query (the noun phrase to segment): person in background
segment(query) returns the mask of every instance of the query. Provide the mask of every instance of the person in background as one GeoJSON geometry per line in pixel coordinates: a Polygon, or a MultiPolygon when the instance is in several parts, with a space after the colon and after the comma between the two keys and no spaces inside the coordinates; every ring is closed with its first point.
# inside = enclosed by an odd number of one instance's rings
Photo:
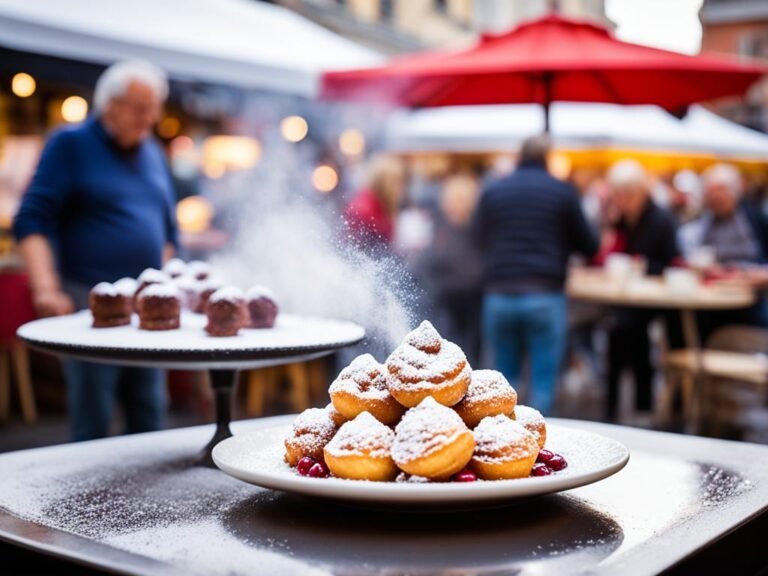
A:
{"type": "Polygon", "coordinates": [[[477,205],[480,192],[477,178],[470,173],[457,173],[446,177],[439,199],[439,210],[435,219],[433,239],[430,245],[421,255],[419,268],[425,280],[434,308],[434,322],[439,331],[448,339],[455,342],[464,350],[471,365],[476,365],[480,356],[480,321],[482,305],[482,259],[472,238],[471,220],[477,205]]]}
{"type": "Polygon", "coordinates": [[[716,164],[707,169],[702,176],[705,193],[705,212],[701,217],[681,228],[680,233],[681,246],[687,258],[701,246],[709,246],[713,251],[717,263],[724,266],[768,262],[768,218],[758,210],[742,201],[744,190],[741,174],[735,166],[728,164],[716,164]]]}
{"type": "Polygon", "coordinates": [[[551,144],[545,135],[527,138],[522,144],[518,167],[512,174],[488,184],[480,200],[474,223],[475,236],[485,254],[485,293],[483,305],[483,341],[490,349],[495,365],[514,386],[518,384],[524,359],[523,353],[527,351],[530,367],[530,404],[545,414],[551,414],[554,404],[556,387],[565,349],[567,319],[564,289],[568,260],[572,253],[579,252],[591,257],[598,248],[597,238],[587,223],[581,208],[577,192],[568,184],[556,179],[548,173],[546,166],[551,144]]]}
{"type": "MultiPolygon", "coordinates": [[[[40,317],[56,316],[87,308],[89,288],[102,281],[112,282],[126,276],[135,278],[147,267],[159,268],[174,251],[177,241],[173,188],[166,160],[152,133],[169,90],[165,74],[151,63],[127,60],[108,67],[96,82],[93,105],[96,113],[80,125],[65,127],[53,133],[47,141],[35,173],[14,220],[14,233],[28,273],[34,304],[40,317]]],[[[123,400],[126,429],[129,433],[162,429],[166,410],[164,377],[158,369],[120,367],[70,360],[64,362],[73,441],[107,437],[118,397],[123,400]]]]}
{"type": "MultiPolygon", "coordinates": [[[[757,208],[743,201],[744,185],[741,175],[735,166],[728,164],[716,164],[705,170],[702,176],[705,193],[705,212],[700,218],[682,227],[679,232],[679,239],[686,259],[695,264],[697,252],[705,250],[714,256],[713,266],[705,272],[716,276],[730,267],[736,272],[768,263],[768,217],[757,208]]],[[[700,313],[698,317],[703,339],[717,328],[726,324],[747,324],[759,326],[768,326],[768,302],[760,297],[754,306],[741,310],[700,313]]]]}
{"type": "MultiPolygon", "coordinates": [[[[650,179],[644,168],[635,160],[622,160],[612,166],[607,175],[607,180],[611,195],[611,213],[614,223],[605,238],[601,252],[596,261],[600,264],[610,253],[623,253],[643,258],[647,265],[647,272],[652,275],[659,275],[679,257],[676,239],[676,226],[673,216],[656,205],[651,197],[650,179]]],[[[651,364],[648,325],[660,312],[652,310],[619,308],[615,312],[615,324],[609,332],[608,387],[606,409],[608,420],[615,420],[617,411],[619,383],[624,368],[628,365],[634,377],[636,396],[636,410],[641,413],[649,413],[653,407],[652,388],[653,371],[651,364]]]]}
{"type": "Polygon", "coordinates": [[[367,181],[363,189],[358,192],[346,208],[344,214],[347,225],[355,241],[363,248],[376,252],[387,252],[394,239],[395,233],[395,217],[403,199],[406,180],[405,168],[402,161],[392,155],[381,155],[373,157],[369,166],[367,181]]]}

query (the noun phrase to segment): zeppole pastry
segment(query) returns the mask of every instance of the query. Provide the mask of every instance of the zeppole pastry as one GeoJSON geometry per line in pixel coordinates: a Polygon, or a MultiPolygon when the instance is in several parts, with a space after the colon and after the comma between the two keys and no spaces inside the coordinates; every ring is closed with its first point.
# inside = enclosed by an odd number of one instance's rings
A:
{"type": "Polygon", "coordinates": [[[178,288],[172,284],[149,284],[137,295],[137,310],[140,321],[139,329],[155,331],[178,329],[180,325],[181,302],[178,288]]]}
{"type": "Polygon", "coordinates": [[[303,457],[309,457],[317,461],[322,461],[323,451],[326,445],[336,433],[337,427],[333,420],[329,411],[319,408],[310,408],[301,413],[293,423],[292,435],[285,439],[285,460],[291,466],[295,466],[303,457]]]}
{"type": "Polygon", "coordinates": [[[489,480],[509,479],[529,477],[539,451],[539,447],[534,435],[517,422],[504,415],[483,418],[474,431],[475,447],[470,466],[482,479],[489,480]]]}
{"type": "Polygon", "coordinates": [[[392,448],[392,457],[399,468],[408,474],[433,479],[446,479],[464,468],[471,458],[474,448],[474,439],[472,434],[455,411],[438,403],[431,397],[427,397],[417,406],[407,411],[396,428],[394,442],[392,448]]]}
{"type": "Polygon", "coordinates": [[[343,424],[330,442],[325,446],[324,453],[325,462],[332,474],[340,478],[376,481],[391,481],[397,476],[398,470],[391,456],[391,449],[395,433],[367,412],[362,412],[356,418],[343,424]]]}
{"type": "Polygon", "coordinates": [[[424,321],[419,327],[408,334],[401,345],[396,348],[385,362],[390,375],[388,384],[390,392],[399,403],[407,407],[414,407],[427,397],[431,397],[444,406],[453,406],[463,398],[469,386],[471,375],[471,369],[463,352],[458,346],[442,338],[430,322],[424,321]]]}
{"type": "Polygon", "coordinates": [[[546,426],[544,418],[540,412],[534,408],[522,405],[516,405],[514,412],[514,419],[534,435],[540,448],[544,447],[546,440],[546,426]]]}
{"type": "Polygon", "coordinates": [[[240,288],[233,286],[225,286],[212,293],[207,302],[205,308],[207,319],[206,331],[210,336],[224,337],[237,335],[239,329],[248,324],[248,315],[243,292],[240,288]]]}
{"type": "Polygon", "coordinates": [[[513,414],[517,400],[517,393],[504,376],[500,372],[493,370],[473,370],[471,380],[466,396],[453,407],[469,428],[473,429],[484,417],[502,414],[509,416],[513,414]]]}
{"type": "Polygon", "coordinates": [[[130,325],[133,308],[133,290],[125,284],[102,282],[92,288],[89,294],[89,305],[93,318],[92,327],[100,328],[130,325]]]}
{"type": "Polygon", "coordinates": [[[384,425],[394,425],[399,421],[406,408],[398,403],[390,393],[388,387],[388,374],[385,366],[379,364],[371,354],[364,354],[354,359],[350,365],[343,369],[339,375],[329,388],[329,393],[334,407],[347,419],[352,419],[366,410],[384,425]]]}
{"type": "Polygon", "coordinates": [[[258,285],[250,288],[246,294],[247,307],[249,312],[250,328],[273,328],[278,314],[278,306],[272,291],[263,286],[258,285]]]}

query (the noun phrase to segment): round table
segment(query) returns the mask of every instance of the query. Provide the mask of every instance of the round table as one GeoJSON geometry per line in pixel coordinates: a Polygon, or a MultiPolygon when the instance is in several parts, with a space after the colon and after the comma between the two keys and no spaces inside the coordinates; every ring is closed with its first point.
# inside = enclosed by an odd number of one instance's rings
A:
{"type": "Polygon", "coordinates": [[[231,435],[231,396],[238,370],[265,367],[311,360],[331,353],[341,348],[361,342],[365,335],[364,328],[351,322],[280,314],[273,329],[243,329],[237,336],[220,338],[208,336],[204,330],[206,319],[204,315],[183,312],[180,329],[167,331],[147,331],[138,329],[136,317],[131,325],[111,328],[92,328],[92,315],[86,311],[70,315],[36,320],[19,327],[18,336],[34,349],[91,362],[172,369],[209,370],[216,412],[216,431],[197,460],[199,464],[214,467],[210,452],[216,444],[231,435]]]}
{"type": "MultiPolygon", "coordinates": [[[[569,273],[565,291],[569,298],[597,304],[626,307],[678,310],[680,313],[685,346],[693,356],[696,376],[703,373],[702,349],[696,319],[696,311],[717,310],[731,310],[747,308],[756,303],[756,295],[751,288],[730,283],[726,284],[699,285],[692,292],[677,292],[670,289],[661,277],[645,277],[631,279],[624,284],[618,284],[610,279],[603,269],[595,268],[572,268],[569,273]]],[[[691,420],[696,423],[696,401],[691,408],[691,420]]]]}

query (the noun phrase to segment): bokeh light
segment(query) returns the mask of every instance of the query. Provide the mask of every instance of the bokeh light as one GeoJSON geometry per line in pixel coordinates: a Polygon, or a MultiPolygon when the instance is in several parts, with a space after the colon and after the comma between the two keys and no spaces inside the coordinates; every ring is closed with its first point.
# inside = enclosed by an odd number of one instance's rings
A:
{"type": "Polygon", "coordinates": [[[345,155],[352,156],[360,156],[365,150],[365,138],[363,132],[357,129],[351,128],[342,132],[339,138],[339,148],[345,155]]]}
{"type": "Polygon", "coordinates": [[[33,95],[36,89],[36,81],[32,76],[26,73],[18,73],[13,76],[11,84],[12,92],[17,96],[21,98],[25,98],[33,95]]]}
{"type": "Polygon", "coordinates": [[[177,205],[176,211],[178,224],[181,231],[186,232],[201,232],[209,229],[214,212],[213,207],[209,200],[201,196],[190,196],[180,201],[177,205]]]}
{"type": "Polygon", "coordinates": [[[209,137],[204,141],[202,153],[202,165],[203,171],[209,178],[219,178],[227,171],[244,170],[254,168],[261,158],[261,146],[258,140],[252,137],[219,135],[209,137]]]}
{"type": "Polygon", "coordinates": [[[70,96],[63,101],[61,107],[61,115],[64,120],[71,123],[83,121],[86,117],[88,112],[88,104],[86,100],[79,96],[70,96]]]}
{"type": "Polygon", "coordinates": [[[178,118],[171,116],[166,116],[158,123],[157,132],[160,137],[167,139],[173,138],[178,135],[181,129],[181,123],[178,118]]]}
{"type": "Polygon", "coordinates": [[[324,193],[328,193],[335,189],[339,181],[339,176],[335,169],[329,165],[324,164],[316,167],[312,175],[312,182],[317,191],[324,193]]]}
{"type": "Polygon", "coordinates": [[[308,122],[301,116],[294,115],[284,118],[281,122],[281,127],[280,127],[283,138],[289,142],[296,143],[304,139],[308,133],[308,122]]]}

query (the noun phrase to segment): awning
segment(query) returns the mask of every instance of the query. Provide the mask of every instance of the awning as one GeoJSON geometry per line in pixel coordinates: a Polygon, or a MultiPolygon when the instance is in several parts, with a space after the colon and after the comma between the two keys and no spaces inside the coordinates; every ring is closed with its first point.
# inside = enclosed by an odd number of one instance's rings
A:
{"type": "MultiPolygon", "coordinates": [[[[571,149],[631,148],[648,151],[669,151],[712,155],[724,158],[741,158],[768,161],[768,136],[726,120],[699,106],[692,106],[688,115],[681,121],[655,106],[623,106],[607,104],[557,103],[552,106],[552,137],[557,147],[571,149]]],[[[539,105],[517,105],[448,107],[398,113],[390,123],[387,135],[388,148],[400,152],[493,152],[515,150],[525,137],[542,132],[544,127],[543,114],[539,105]]]]}
{"type": "Polygon", "coordinates": [[[284,8],[249,0],[0,0],[0,47],[106,65],[121,59],[139,58],[152,61],[166,70],[176,79],[202,81],[313,97],[316,93],[319,73],[326,69],[375,65],[381,61],[377,53],[339,36],[284,8]]]}

